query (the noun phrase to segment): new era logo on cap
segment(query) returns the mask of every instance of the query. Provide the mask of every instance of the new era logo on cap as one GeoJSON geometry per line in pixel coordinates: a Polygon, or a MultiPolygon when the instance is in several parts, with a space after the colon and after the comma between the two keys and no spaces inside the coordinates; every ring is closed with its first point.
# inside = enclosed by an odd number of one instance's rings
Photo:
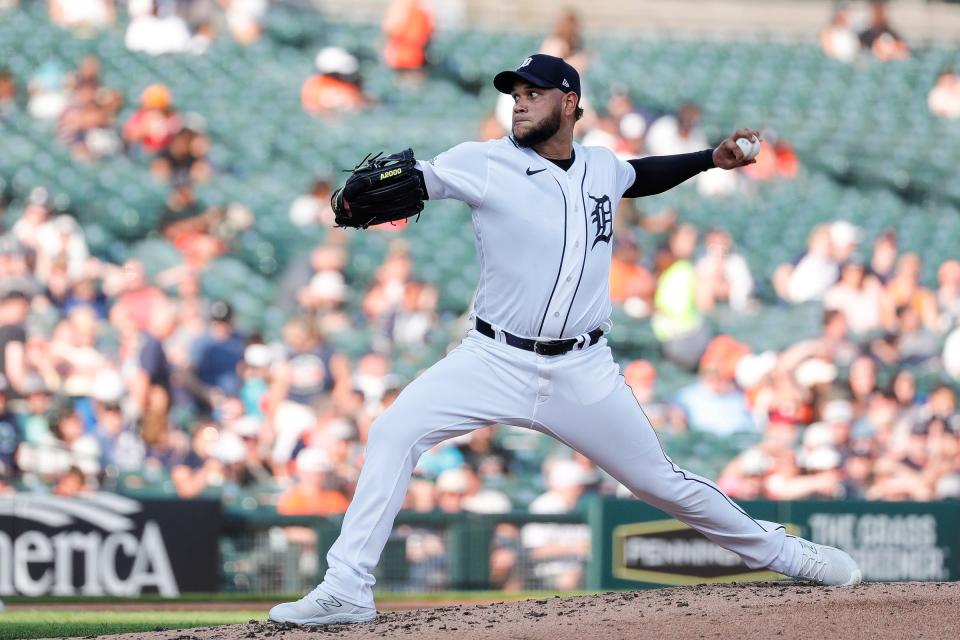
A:
{"type": "Polygon", "coordinates": [[[570,86],[566,78],[564,78],[561,84],[565,87],[569,89],[570,86]]]}

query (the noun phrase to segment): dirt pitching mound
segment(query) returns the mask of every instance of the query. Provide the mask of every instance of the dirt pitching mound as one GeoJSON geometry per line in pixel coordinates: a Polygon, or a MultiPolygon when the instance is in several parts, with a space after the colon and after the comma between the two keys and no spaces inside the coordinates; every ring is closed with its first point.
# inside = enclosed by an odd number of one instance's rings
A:
{"type": "Polygon", "coordinates": [[[871,640],[913,638],[956,640],[960,635],[960,583],[876,583],[844,588],[819,587],[800,583],[772,582],[671,588],[653,591],[617,592],[599,595],[465,605],[382,613],[374,623],[359,625],[338,625],[311,630],[287,628],[259,621],[241,625],[118,636],[155,640],[236,640],[253,639],[296,640],[332,634],[344,639],[417,638],[568,640],[586,638],[593,640],[651,638],[797,638],[823,640],[834,638],[871,640]]]}

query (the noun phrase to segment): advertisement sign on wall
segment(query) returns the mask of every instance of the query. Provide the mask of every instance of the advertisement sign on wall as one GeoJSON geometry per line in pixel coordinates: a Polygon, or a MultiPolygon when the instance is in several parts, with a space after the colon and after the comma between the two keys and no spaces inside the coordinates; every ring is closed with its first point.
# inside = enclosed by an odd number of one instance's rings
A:
{"type": "Polygon", "coordinates": [[[676,585],[753,580],[774,580],[783,577],[773,572],[750,570],[737,555],[714,544],[698,532],[675,520],[668,519],[617,526],[613,531],[613,576],[619,579],[668,585],[676,585]]]}
{"type": "MultiPolygon", "coordinates": [[[[759,519],[783,523],[790,533],[847,550],[860,565],[865,581],[935,581],[960,580],[960,502],[916,503],[798,501],[794,502],[757,501],[741,503],[747,512],[759,519]]],[[[749,570],[736,555],[717,546],[695,531],[650,506],[635,500],[599,499],[591,506],[594,563],[589,568],[588,588],[600,589],[780,579],[781,575],[765,570],[749,570]]]]}
{"type": "Polygon", "coordinates": [[[960,502],[928,503],[840,503],[808,502],[794,503],[793,511],[801,516],[806,536],[816,542],[842,548],[851,554],[861,567],[865,581],[939,581],[960,579],[960,502]]]}
{"type": "Polygon", "coordinates": [[[219,501],[136,500],[115,494],[97,493],[71,498],[45,494],[20,494],[0,496],[0,595],[113,596],[136,596],[146,593],[157,593],[166,597],[174,597],[185,591],[216,591],[218,587],[218,541],[221,529],[221,507],[219,501]]]}

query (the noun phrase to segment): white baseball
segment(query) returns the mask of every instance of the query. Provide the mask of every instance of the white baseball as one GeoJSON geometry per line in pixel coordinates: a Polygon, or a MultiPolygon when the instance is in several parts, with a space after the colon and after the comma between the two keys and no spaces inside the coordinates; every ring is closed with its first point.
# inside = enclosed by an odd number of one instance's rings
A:
{"type": "Polygon", "coordinates": [[[755,158],[760,151],[760,142],[759,138],[752,142],[746,138],[738,138],[735,142],[744,154],[744,160],[751,160],[755,158]]]}

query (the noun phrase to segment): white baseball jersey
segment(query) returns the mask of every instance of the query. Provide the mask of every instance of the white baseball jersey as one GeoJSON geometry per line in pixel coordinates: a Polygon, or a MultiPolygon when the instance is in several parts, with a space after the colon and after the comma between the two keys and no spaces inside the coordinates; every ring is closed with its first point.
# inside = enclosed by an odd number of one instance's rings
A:
{"type": "Polygon", "coordinates": [[[551,339],[568,338],[585,334],[609,320],[611,310],[609,287],[613,217],[621,196],[635,181],[635,169],[605,148],[574,145],[574,163],[565,171],[529,148],[519,147],[510,137],[493,141],[463,143],[426,162],[419,162],[430,199],[455,198],[471,206],[481,273],[474,311],[478,317],[515,335],[551,339]]]}

